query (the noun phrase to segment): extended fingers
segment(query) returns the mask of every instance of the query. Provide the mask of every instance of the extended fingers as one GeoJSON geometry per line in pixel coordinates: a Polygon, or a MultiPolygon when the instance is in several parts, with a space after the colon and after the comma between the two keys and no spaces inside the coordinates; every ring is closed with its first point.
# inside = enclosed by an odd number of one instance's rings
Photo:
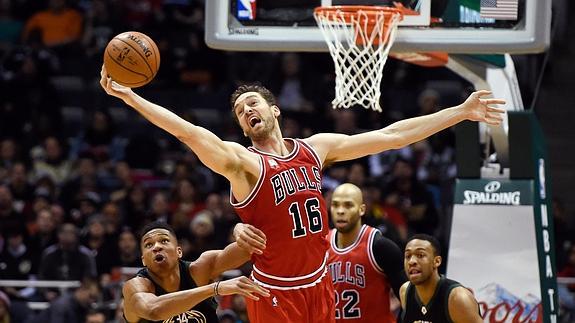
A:
{"type": "Polygon", "coordinates": [[[493,107],[489,107],[488,105],[487,110],[487,112],[492,112],[497,113],[499,114],[504,113],[507,111],[504,109],[493,107]]]}

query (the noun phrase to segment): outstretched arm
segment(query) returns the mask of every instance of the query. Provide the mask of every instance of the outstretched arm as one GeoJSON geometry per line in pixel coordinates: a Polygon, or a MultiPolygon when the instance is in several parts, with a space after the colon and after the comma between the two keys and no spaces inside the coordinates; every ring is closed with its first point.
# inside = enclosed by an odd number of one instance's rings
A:
{"type": "Polygon", "coordinates": [[[501,115],[506,110],[488,106],[495,104],[504,104],[505,100],[497,99],[482,99],[481,96],[490,95],[490,91],[478,91],[471,94],[465,102],[458,106],[445,109],[432,114],[398,121],[382,129],[349,136],[347,135],[326,133],[318,134],[306,139],[317,151],[326,165],[334,162],[354,159],[392,149],[397,149],[421,140],[465,120],[484,122],[494,126],[498,124],[503,120],[501,115]]]}
{"type": "Polygon", "coordinates": [[[190,264],[190,273],[194,279],[199,284],[206,284],[216,279],[222,273],[228,270],[236,268],[250,260],[251,254],[255,250],[242,247],[237,243],[235,242],[230,244],[224,250],[212,250],[203,252],[197,260],[190,264]]]}
{"type": "Polygon", "coordinates": [[[451,292],[449,296],[448,305],[449,314],[451,318],[454,323],[482,323],[483,321],[479,313],[479,307],[477,302],[471,292],[467,288],[463,287],[455,287],[451,292]]]}
{"type": "Polygon", "coordinates": [[[209,297],[220,295],[240,294],[251,299],[257,300],[260,298],[256,294],[267,297],[270,293],[247,278],[242,276],[222,282],[214,283],[187,290],[175,292],[157,296],[153,293],[154,289],[153,285],[148,279],[140,277],[133,278],[126,283],[123,288],[124,306],[124,314],[129,322],[139,321],[140,319],[144,319],[154,321],[166,320],[172,317],[188,310],[209,297]]]}
{"type": "Polygon", "coordinates": [[[149,102],[135,93],[129,88],[118,84],[109,77],[103,65],[101,72],[101,78],[100,83],[103,89],[110,95],[117,97],[133,108],[149,121],[173,135],[190,147],[205,165],[212,170],[229,178],[232,172],[242,168],[253,174],[259,174],[259,166],[257,158],[250,158],[249,153],[245,148],[238,144],[230,142],[224,142],[209,130],[192,124],[165,108],[156,104],[149,102]]]}

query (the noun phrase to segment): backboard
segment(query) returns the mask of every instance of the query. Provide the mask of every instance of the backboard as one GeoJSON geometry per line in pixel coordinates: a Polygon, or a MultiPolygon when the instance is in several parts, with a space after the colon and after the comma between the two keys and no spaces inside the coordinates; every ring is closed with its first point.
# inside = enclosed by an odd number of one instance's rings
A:
{"type": "MultiPolygon", "coordinates": [[[[413,10],[413,15],[408,16],[401,22],[398,34],[391,52],[424,52],[435,51],[472,54],[481,53],[491,54],[498,53],[531,53],[544,51],[550,42],[551,0],[401,0],[402,5],[413,10]]],[[[206,43],[212,48],[226,50],[253,51],[328,51],[327,46],[313,18],[313,9],[319,6],[340,5],[344,4],[391,5],[391,1],[344,0],[210,0],[206,2],[206,43]]]]}

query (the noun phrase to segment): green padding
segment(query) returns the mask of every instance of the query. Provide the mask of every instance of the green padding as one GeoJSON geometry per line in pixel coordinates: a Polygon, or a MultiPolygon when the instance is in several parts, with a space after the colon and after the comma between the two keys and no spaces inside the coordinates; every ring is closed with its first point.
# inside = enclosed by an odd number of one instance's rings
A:
{"type": "Polygon", "coordinates": [[[465,7],[479,11],[480,9],[480,0],[459,0],[460,5],[465,6],[465,7]]]}
{"type": "Polygon", "coordinates": [[[475,54],[471,54],[473,55],[464,55],[473,59],[493,65],[497,67],[504,68],[506,64],[505,63],[505,59],[504,55],[495,54],[487,55],[475,54]]]}

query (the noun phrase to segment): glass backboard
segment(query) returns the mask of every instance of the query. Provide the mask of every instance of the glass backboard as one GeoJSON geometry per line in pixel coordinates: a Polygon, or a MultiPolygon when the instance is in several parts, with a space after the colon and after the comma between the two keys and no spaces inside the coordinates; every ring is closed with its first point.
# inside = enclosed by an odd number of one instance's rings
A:
{"type": "MultiPolygon", "coordinates": [[[[548,45],[550,38],[551,0],[401,0],[402,5],[412,10],[413,14],[405,17],[401,24],[392,52],[420,52],[439,51],[451,53],[513,53],[532,53],[544,51],[548,45]]],[[[255,51],[327,51],[327,46],[313,18],[313,9],[318,6],[341,5],[392,5],[391,1],[345,0],[207,0],[206,4],[206,43],[212,48],[226,50],[255,51]]]]}

